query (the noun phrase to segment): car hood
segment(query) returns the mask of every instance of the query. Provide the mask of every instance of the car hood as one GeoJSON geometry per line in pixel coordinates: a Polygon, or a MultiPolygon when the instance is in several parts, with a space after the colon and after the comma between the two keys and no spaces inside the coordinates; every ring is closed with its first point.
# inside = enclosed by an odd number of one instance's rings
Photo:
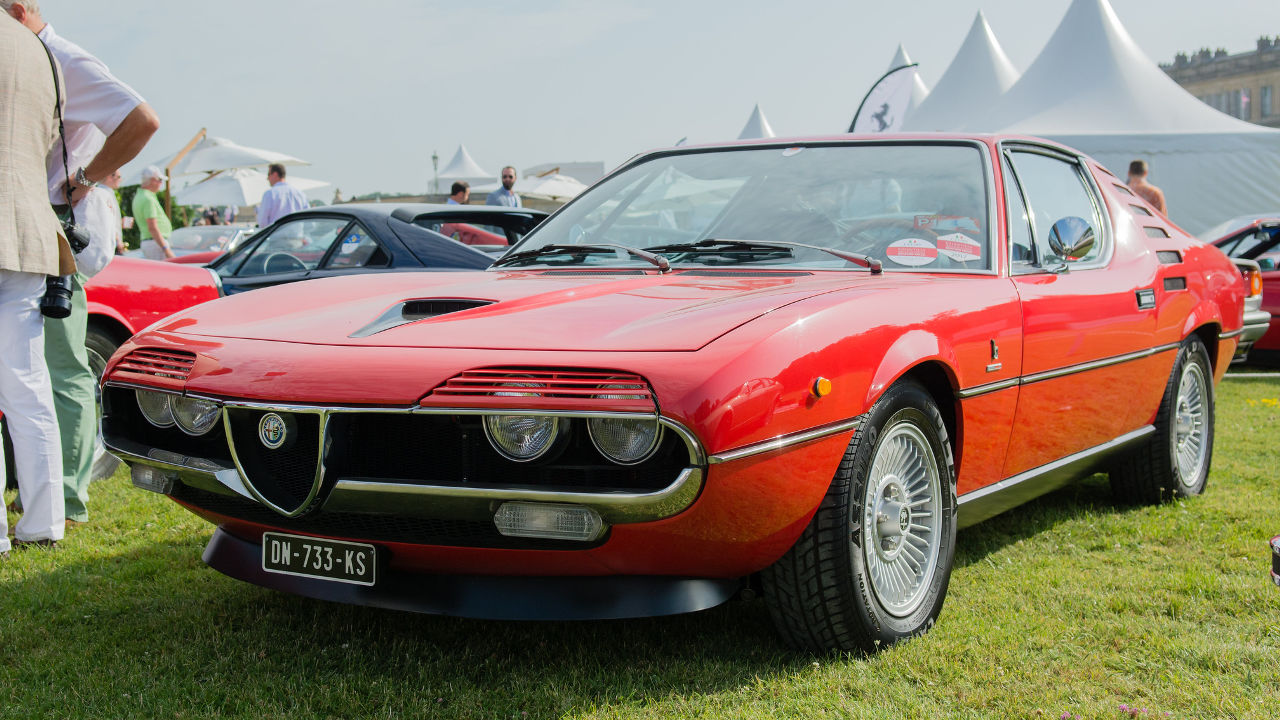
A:
{"type": "Polygon", "coordinates": [[[815,295],[862,286],[878,289],[905,280],[859,272],[818,273],[678,272],[666,275],[646,274],[488,271],[447,273],[414,272],[339,277],[253,291],[202,305],[156,328],[161,331],[208,337],[239,338],[325,345],[466,348],[521,350],[670,351],[695,350],[740,325],[792,303],[815,295]],[[402,308],[414,301],[430,301],[432,308],[464,308],[409,323],[401,319],[402,308]],[[390,327],[377,330],[379,319],[393,318],[390,327]]]}

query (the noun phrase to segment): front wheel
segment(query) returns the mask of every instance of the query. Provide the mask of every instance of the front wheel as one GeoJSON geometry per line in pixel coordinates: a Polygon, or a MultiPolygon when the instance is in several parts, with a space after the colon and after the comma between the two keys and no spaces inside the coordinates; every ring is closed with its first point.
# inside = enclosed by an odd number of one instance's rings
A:
{"type": "Polygon", "coordinates": [[[1191,336],[1180,347],[1154,423],[1155,432],[1144,444],[1117,463],[1110,473],[1113,495],[1123,503],[1153,504],[1200,494],[1205,488],[1212,458],[1215,406],[1212,370],[1207,349],[1199,337],[1191,336]]]}
{"type": "Polygon", "coordinates": [[[762,573],[763,591],[776,627],[791,646],[815,652],[835,650],[870,652],[929,630],[940,613],[953,562],[956,512],[954,462],[944,423],[934,401],[922,387],[910,381],[894,384],[878,401],[852,439],[828,491],[812,521],[789,552],[762,573]]]}

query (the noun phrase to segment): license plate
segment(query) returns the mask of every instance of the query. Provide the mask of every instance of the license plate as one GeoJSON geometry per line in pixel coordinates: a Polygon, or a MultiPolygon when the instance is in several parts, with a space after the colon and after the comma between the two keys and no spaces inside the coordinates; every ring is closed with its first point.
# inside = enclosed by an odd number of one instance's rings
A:
{"type": "Polygon", "coordinates": [[[268,532],[263,534],[262,551],[262,566],[265,571],[370,586],[375,583],[376,551],[374,545],[268,532]]]}

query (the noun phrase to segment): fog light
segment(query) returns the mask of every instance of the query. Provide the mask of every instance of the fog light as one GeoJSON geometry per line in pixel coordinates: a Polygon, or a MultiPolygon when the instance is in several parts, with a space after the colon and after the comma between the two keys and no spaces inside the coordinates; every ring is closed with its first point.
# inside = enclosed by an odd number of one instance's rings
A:
{"type": "Polygon", "coordinates": [[[500,416],[487,416],[484,420],[484,431],[492,446],[501,454],[511,460],[519,462],[527,462],[539,458],[553,447],[565,428],[567,422],[562,418],[547,416],[517,415],[504,415],[500,416]]]}
{"type": "Polygon", "coordinates": [[[604,525],[599,515],[590,508],[577,505],[542,503],[507,502],[500,506],[494,516],[495,526],[504,536],[587,541],[595,540],[603,533],[604,525]]]}
{"type": "Polygon", "coordinates": [[[179,428],[189,435],[197,436],[205,434],[214,427],[220,417],[220,407],[215,403],[210,401],[186,397],[174,397],[171,402],[172,413],[179,428]]]}
{"type": "Polygon", "coordinates": [[[145,418],[152,424],[158,427],[165,428],[175,425],[175,421],[171,404],[171,394],[144,390],[136,390],[135,393],[138,405],[145,418]]]}
{"type": "Polygon", "coordinates": [[[167,495],[172,493],[174,485],[174,478],[163,471],[146,465],[135,464],[131,468],[131,478],[133,485],[139,488],[167,495]]]}

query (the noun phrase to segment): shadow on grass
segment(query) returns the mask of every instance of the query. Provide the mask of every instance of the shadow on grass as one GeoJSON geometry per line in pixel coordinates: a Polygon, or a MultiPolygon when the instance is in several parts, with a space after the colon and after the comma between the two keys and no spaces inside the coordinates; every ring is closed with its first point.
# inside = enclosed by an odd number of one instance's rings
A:
{"type": "Polygon", "coordinates": [[[981,561],[988,556],[1013,543],[1039,535],[1059,524],[1100,512],[1122,513],[1134,508],[1115,503],[1107,475],[1096,474],[1073,482],[1064,487],[958,532],[954,568],[959,569],[981,561]]]}
{"type": "Polygon", "coordinates": [[[393,714],[425,699],[442,707],[454,702],[492,706],[496,698],[509,698],[517,716],[523,707],[538,717],[575,708],[647,703],[672,696],[733,690],[808,667],[815,658],[790,652],[781,645],[761,600],[735,600],[705,612],[664,618],[584,622],[501,622],[458,619],[328,603],[279,593],[227,578],[202,564],[193,541],[130,547],[121,553],[68,562],[76,549],[60,551],[42,572],[33,566],[1,583],[0,610],[11,616],[40,615],[43,634],[58,639],[52,646],[27,635],[22,623],[0,624],[0,643],[27,661],[0,670],[0,676],[23,688],[38,684],[72,682],[89,704],[116,702],[122,694],[148,687],[151,693],[186,698],[180,705],[253,713],[262,697],[275,697],[283,712],[334,712],[344,717],[355,708],[382,707],[393,714]],[[101,698],[91,689],[102,685],[101,698]]]}

